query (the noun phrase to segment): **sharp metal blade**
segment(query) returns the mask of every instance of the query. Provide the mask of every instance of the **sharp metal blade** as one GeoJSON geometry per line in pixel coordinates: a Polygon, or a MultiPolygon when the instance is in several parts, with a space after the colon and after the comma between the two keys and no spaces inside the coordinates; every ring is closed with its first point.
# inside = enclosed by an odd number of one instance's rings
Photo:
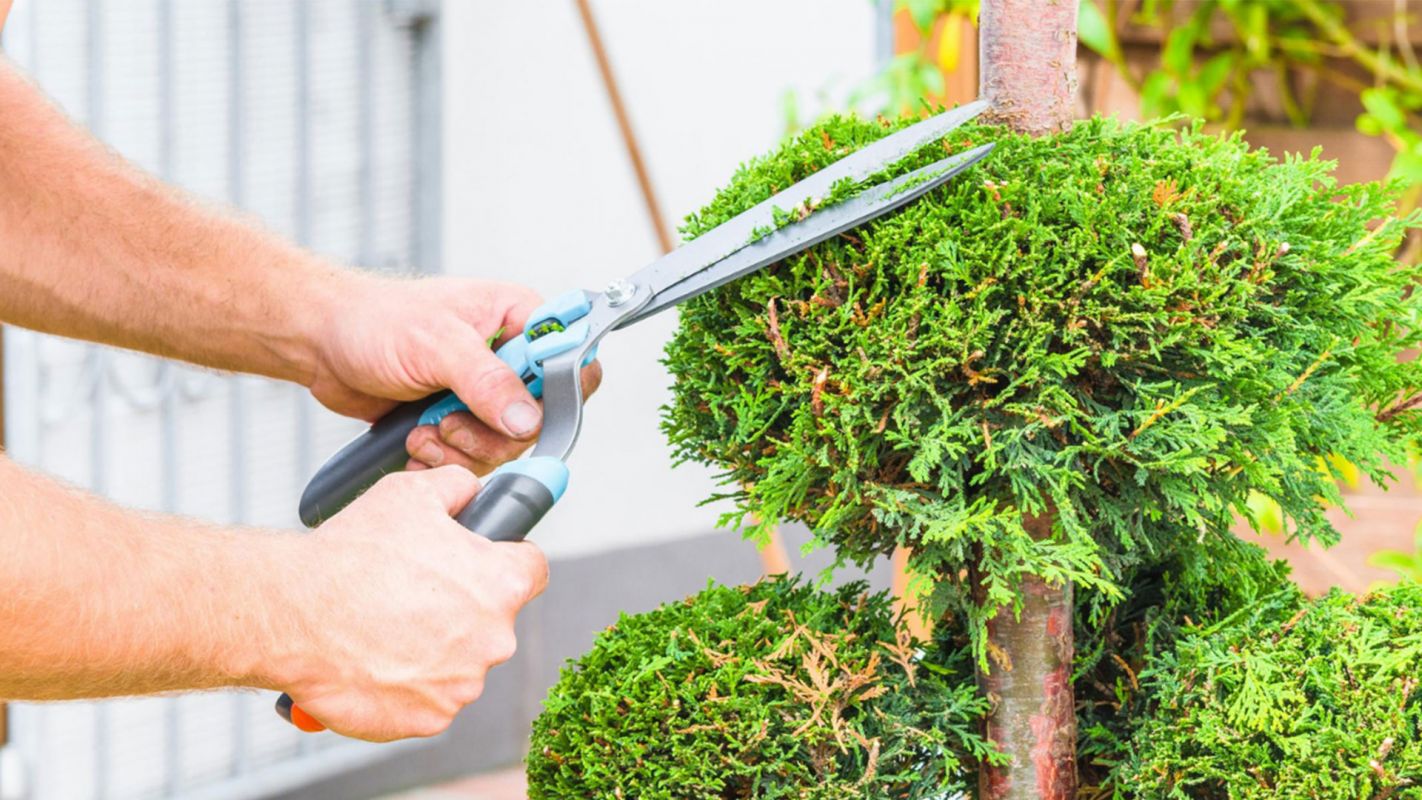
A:
{"type": "MultiPolygon", "coordinates": [[[[985,101],[976,101],[924,120],[882,139],[837,161],[767,199],[659,259],[628,278],[630,282],[648,287],[656,294],[742,249],[752,242],[756,231],[775,228],[775,210],[790,211],[809,200],[812,208],[828,194],[835,184],[846,179],[857,182],[864,180],[977,116],[989,107],[985,101]]],[[[824,212],[816,212],[812,218],[824,212]]]]}
{"type": "Polygon", "coordinates": [[[650,302],[615,326],[620,329],[801,251],[910,203],[945,183],[983,158],[993,149],[994,144],[987,144],[918,169],[889,182],[871,188],[852,198],[829,208],[814,212],[803,221],[791,224],[739,249],[728,256],[682,280],[656,292],[650,302]]]}

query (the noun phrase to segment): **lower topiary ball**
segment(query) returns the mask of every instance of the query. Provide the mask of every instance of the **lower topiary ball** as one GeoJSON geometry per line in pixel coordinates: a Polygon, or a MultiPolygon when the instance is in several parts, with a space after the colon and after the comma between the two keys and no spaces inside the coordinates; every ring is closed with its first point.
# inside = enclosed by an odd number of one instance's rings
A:
{"type": "MultiPolygon", "coordinates": [[[[598,637],[591,651],[564,671],[536,722],[528,761],[529,793],[533,800],[583,798],[806,798],[945,798],[974,784],[980,760],[991,752],[977,732],[987,705],[976,693],[966,626],[940,623],[932,645],[911,641],[895,624],[887,599],[857,584],[823,593],[797,580],[780,578],[741,588],[715,587],[647,614],[626,616],[598,637]]],[[[1121,800],[1274,800],[1285,798],[1422,800],[1422,585],[1408,583],[1356,597],[1339,592],[1308,601],[1259,547],[1237,541],[1178,555],[1131,576],[1129,596],[1099,625],[1086,625],[1092,603],[1079,597],[1077,617],[1082,634],[1075,668],[1082,797],[1121,800]]]]}
{"type": "Polygon", "coordinates": [[[597,637],[591,651],[564,670],[534,725],[527,767],[530,799],[619,798],[626,800],[751,798],[820,800],[941,798],[964,788],[965,777],[990,750],[976,731],[986,706],[976,691],[966,649],[919,661],[920,645],[897,626],[887,596],[868,593],[862,583],[825,593],[797,579],[775,578],[741,589],[713,586],[695,596],[640,615],[625,616],[597,637]]]}
{"type": "Polygon", "coordinates": [[[1116,772],[1116,796],[1142,800],[1199,798],[1240,800],[1389,798],[1412,800],[1422,796],[1422,584],[1406,583],[1358,597],[1336,591],[1312,603],[1287,590],[1242,610],[1216,624],[1191,631],[1156,659],[1141,679],[1153,707],[1135,727],[1125,760],[1116,772]]]}

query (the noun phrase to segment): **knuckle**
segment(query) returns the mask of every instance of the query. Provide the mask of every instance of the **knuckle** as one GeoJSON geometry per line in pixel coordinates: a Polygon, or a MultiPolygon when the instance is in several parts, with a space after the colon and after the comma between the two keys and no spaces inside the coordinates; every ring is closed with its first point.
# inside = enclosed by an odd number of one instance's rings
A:
{"type": "Polygon", "coordinates": [[[535,584],[535,573],[526,570],[510,571],[506,578],[506,595],[509,606],[515,608],[521,607],[526,600],[533,595],[535,584]]]}
{"type": "Polygon", "coordinates": [[[459,688],[456,695],[456,699],[462,706],[466,706],[477,701],[482,694],[484,687],[484,683],[482,679],[476,679],[459,688]]]}
{"type": "Polygon", "coordinates": [[[502,630],[498,633],[491,636],[487,644],[488,657],[491,664],[498,664],[506,662],[512,658],[517,653],[517,639],[510,627],[502,630]]]}
{"type": "Polygon", "coordinates": [[[420,716],[411,726],[411,734],[416,737],[426,738],[436,736],[447,730],[452,722],[453,714],[431,712],[420,716]]]}
{"type": "Polygon", "coordinates": [[[536,594],[547,582],[549,571],[549,565],[546,557],[542,550],[532,543],[525,542],[520,544],[521,551],[520,562],[521,569],[511,572],[520,582],[517,588],[523,590],[525,597],[530,597],[536,594]]]}
{"type": "Polygon", "coordinates": [[[473,378],[471,383],[474,396],[499,395],[522,391],[523,387],[522,382],[514,375],[513,371],[499,360],[481,369],[473,378]]]}

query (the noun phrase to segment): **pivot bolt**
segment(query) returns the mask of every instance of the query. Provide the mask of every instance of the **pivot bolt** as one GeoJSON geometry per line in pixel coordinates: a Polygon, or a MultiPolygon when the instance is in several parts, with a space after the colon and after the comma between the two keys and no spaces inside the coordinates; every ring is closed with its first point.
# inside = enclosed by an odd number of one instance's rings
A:
{"type": "Polygon", "coordinates": [[[637,286],[625,280],[617,280],[608,285],[604,291],[609,306],[614,307],[621,306],[635,297],[637,292],[637,286]]]}

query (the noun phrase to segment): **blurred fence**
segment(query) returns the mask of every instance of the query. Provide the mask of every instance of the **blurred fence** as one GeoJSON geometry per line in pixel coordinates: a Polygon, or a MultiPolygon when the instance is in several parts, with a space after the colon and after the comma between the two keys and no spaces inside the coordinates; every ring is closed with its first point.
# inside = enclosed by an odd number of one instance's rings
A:
{"type": "MultiPolygon", "coordinates": [[[[4,50],[73,116],[131,160],[201,196],[242,206],[278,232],[342,261],[395,270],[436,269],[439,257],[439,138],[438,2],[345,0],[19,0],[4,33],[4,50]]],[[[10,457],[131,505],[241,524],[294,526],[297,494],[317,462],[359,426],[321,411],[302,389],[262,380],[227,376],[10,328],[4,338],[5,435],[10,457]]],[[[365,761],[371,749],[333,736],[302,736],[275,717],[270,695],[233,693],[75,704],[10,706],[9,735],[24,778],[26,800],[259,797],[365,761]]]]}

